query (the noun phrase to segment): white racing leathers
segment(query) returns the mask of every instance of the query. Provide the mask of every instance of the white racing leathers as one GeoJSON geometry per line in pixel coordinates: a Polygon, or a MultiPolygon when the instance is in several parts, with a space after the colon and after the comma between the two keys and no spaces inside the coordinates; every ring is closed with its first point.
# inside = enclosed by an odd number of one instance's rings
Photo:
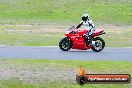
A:
{"type": "Polygon", "coordinates": [[[92,35],[94,30],[94,24],[92,20],[89,20],[85,21],[81,21],[80,24],[82,24],[85,28],[86,26],[86,28],[89,32],[86,33],[86,35],[92,35]]]}

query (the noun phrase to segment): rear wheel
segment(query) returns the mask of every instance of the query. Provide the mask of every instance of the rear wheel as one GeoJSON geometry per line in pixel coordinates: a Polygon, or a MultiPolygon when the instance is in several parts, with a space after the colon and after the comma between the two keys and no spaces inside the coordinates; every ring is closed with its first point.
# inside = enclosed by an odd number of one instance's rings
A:
{"type": "Polygon", "coordinates": [[[61,50],[66,51],[70,50],[72,48],[72,44],[70,39],[67,37],[63,38],[62,38],[59,43],[59,46],[61,50]]]}
{"type": "Polygon", "coordinates": [[[92,50],[96,52],[99,52],[103,50],[105,46],[105,42],[102,38],[98,37],[97,37],[93,39],[95,41],[95,45],[91,47],[92,50]]]}

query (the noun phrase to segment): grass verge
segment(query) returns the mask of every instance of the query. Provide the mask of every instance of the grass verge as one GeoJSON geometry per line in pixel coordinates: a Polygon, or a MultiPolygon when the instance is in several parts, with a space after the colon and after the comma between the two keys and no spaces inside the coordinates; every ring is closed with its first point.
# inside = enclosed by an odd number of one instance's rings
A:
{"type": "MultiPolygon", "coordinates": [[[[28,26],[13,26],[15,25],[6,26],[0,25],[1,30],[0,31],[0,45],[15,46],[58,46],[60,39],[64,37],[64,33],[68,27],[61,27],[51,26],[47,27],[42,25],[38,25],[32,26],[34,25],[28,26]]],[[[108,47],[132,47],[132,29],[131,27],[123,26],[104,26],[104,31],[105,29],[106,34],[102,36],[101,37],[105,40],[107,48],[108,47]]]]}
{"type": "MultiPolygon", "coordinates": [[[[48,79],[48,81],[44,81],[45,79],[40,81],[34,82],[26,82],[19,79],[19,75],[17,79],[12,78],[5,80],[1,80],[0,83],[0,87],[3,88],[83,88],[81,87],[86,88],[131,88],[132,86],[131,82],[130,84],[87,84],[83,86],[78,85],[75,81],[74,78],[75,80],[76,71],[79,65],[81,65],[85,68],[87,69],[87,73],[104,73],[106,74],[111,73],[115,74],[120,73],[128,74],[132,75],[132,71],[131,73],[132,67],[132,62],[124,61],[88,61],[70,60],[27,60],[23,59],[17,60],[17,59],[15,60],[0,60],[1,65],[0,68],[3,68],[9,65],[13,68],[11,69],[16,69],[18,75],[20,72],[20,70],[27,70],[27,68],[29,68],[37,72],[37,74],[33,76],[37,77],[37,75],[39,75],[41,76],[39,80],[42,79],[45,74],[42,76],[36,71],[40,70],[42,72],[49,66],[53,65],[53,67],[49,69],[50,73],[48,75],[52,77],[52,79],[48,79]],[[62,78],[59,78],[63,72],[67,73],[62,77],[69,77],[67,76],[73,74],[73,78],[70,78],[66,80],[62,80],[62,78]],[[51,74],[53,69],[54,69],[53,73],[56,75],[52,76],[51,74]],[[58,78],[60,80],[51,80],[55,78],[58,78]],[[54,68],[55,66],[60,67],[55,69],[54,68]],[[71,70],[66,70],[66,72],[65,71],[65,69],[69,69],[71,70]],[[59,76],[57,77],[57,74],[59,74],[59,76]],[[63,69],[62,71],[60,70],[63,69]],[[3,65],[5,66],[2,66],[3,65]],[[69,73],[70,72],[72,73],[69,73]]],[[[30,79],[32,79],[32,72],[28,73],[24,75],[28,75],[30,79]]],[[[7,67],[6,70],[8,70],[7,67]]],[[[8,74],[10,74],[9,72],[8,74]]],[[[1,75],[3,75],[2,73],[1,75]]],[[[12,75],[14,75],[13,73],[12,75]]],[[[28,70],[29,72],[29,69],[28,70]]]]}
{"type": "Polygon", "coordinates": [[[94,22],[98,23],[102,23],[102,24],[106,23],[113,24],[131,24],[132,20],[131,15],[131,5],[132,1],[130,0],[118,0],[118,3],[117,0],[112,0],[108,1],[102,0],[82,0],[84,1],[76,0],[58,0],[56,3],[56,0],[48,0],[50,1],[44,0],[24,0],[20,1],[16,0],[0,0],[0,8],[1,12],[0,17],[0,23],[15,23],[20,24],[20,23],[24,24],[35,23],[52,22],[63,23],[68,22],[66,23],[73,22],[79,22],[80,20],[81,15],[86,12],[90,14],[90,18],[94,20],[94,22]]]}

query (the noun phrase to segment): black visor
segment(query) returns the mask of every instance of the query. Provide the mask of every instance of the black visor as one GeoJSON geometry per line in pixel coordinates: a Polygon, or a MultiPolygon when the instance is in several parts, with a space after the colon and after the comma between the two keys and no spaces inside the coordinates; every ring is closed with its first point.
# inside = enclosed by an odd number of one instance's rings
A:
{"type": "Polygon", "coordinates": [[[84,15],[82,18],[83,21],[86,21],[88,18],[88,16],[85,17],[84,15]]]}

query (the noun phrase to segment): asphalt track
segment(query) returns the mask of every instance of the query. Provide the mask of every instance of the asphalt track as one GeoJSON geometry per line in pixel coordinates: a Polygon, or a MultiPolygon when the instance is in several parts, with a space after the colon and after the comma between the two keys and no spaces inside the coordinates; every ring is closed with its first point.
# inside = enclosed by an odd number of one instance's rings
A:
{"type": "Polygon", "coordinates": [[[36,47],[30,46],[0,46],[0,59],[49,59],[53,60],[57,59],[70,60],[116,60],[120,61],[121,60],[128,61],[132,61],[132,48],[109,48],[107,47],[102,51],[98,53],[96,52],[91,51],[93,50],[71,50],[67,52],[65,52],[60,50],[59,47],[52,47],[54,46],[49,47],[45,47],[37,46],[39,47],[34,46],[36,47]]]}

